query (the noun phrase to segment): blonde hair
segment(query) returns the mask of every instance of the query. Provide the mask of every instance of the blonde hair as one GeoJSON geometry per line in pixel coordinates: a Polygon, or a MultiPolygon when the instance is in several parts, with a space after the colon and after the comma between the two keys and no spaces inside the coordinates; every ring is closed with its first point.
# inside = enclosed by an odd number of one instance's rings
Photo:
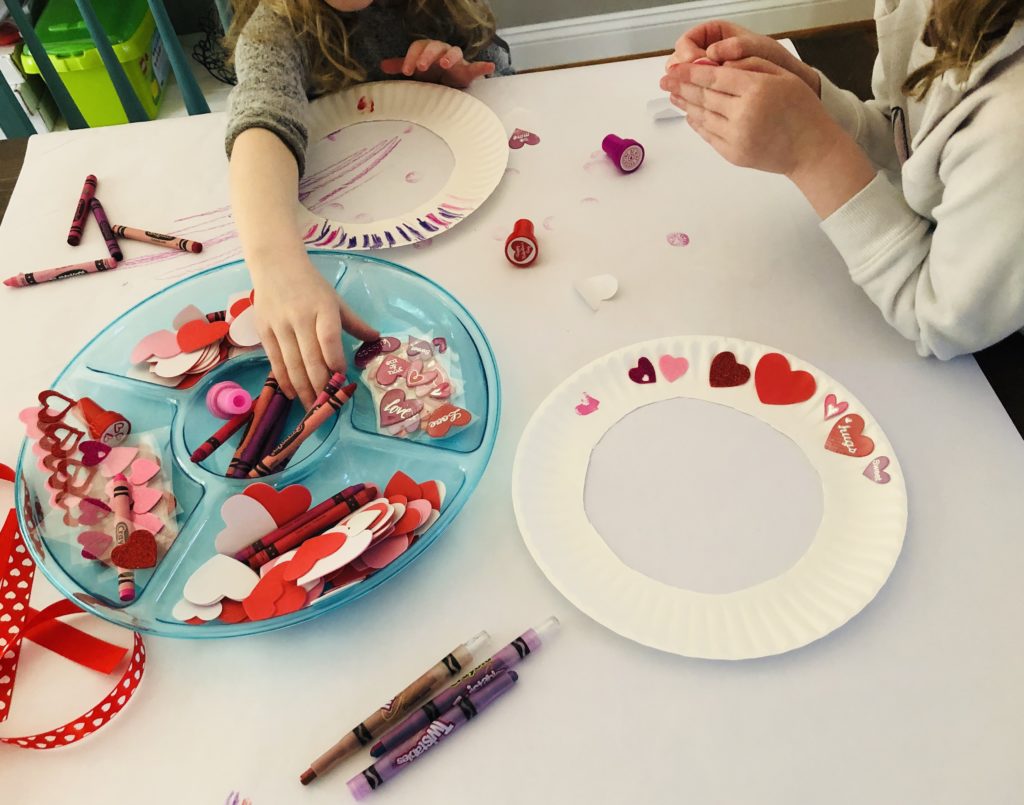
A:
{"type": "Polygon", "coordinates": [[[919,100],[926,94],[934,81],[950,70],[956,78],[963,80],[968,76],[973,66],[992,50],[1005,36],[1016,21],[1024,16],[1024,0],[934,0],[932,11],[924,36],[924,42],[936,49],[935,58],[910,73],[903,86],[904,93],[919,100]]]}
{"type": "MultiPolygon", "coordinates": [[[[225,41],[232,56],[239,36],[251,15],[261,2],[288,22],[306,48],[309,55],[312,88],[317,93],[329,92],[366,80],[368,67],[357,62],[350,52],[349,39],[354,29],[344,14],[331,7],[323,0],[233,0],[234,16],[225,41]]],[[[406,0],[406,27],[415,38],[440,39],[462,48],[467,59],[471,59],[491,42],[495,32],[495,19],[487,4],[481,0],[406,0]]]]}

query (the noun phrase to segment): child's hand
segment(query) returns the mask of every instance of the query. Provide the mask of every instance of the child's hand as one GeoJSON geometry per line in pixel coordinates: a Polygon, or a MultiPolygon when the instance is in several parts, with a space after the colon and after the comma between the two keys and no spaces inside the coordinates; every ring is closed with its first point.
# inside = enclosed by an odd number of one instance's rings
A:
{"type": "Polygon", "coordinates": [[[495,65],[491,62],[470,62],[465,60],[461,48],[435,40],[416,40],[409,48],[405,57],[385,59],[381,63],[381,70],[388,75],[402,75],[423,81],[443,84],[456,88],[466,88],[476,79],[489,75],[495,71],[495,65]]]}
{"type": "Polygon", "coordinates": [[[804,81],[776,64],[760,58],[747,58],[721,66],[707,66],[682,63],[673,66],[661,81],[661,88],[671,93],[672,103],[686,112],[689,125],[729,162],[742,167],[749,167],[790,176],[819,163],[845,135],[804,81]]]}
{"type": "Polygon", "coordinates": [[[347,367],[342,342],[342,329],[361,340],[373,340],[380,334],[357,316],[305,256],[301,256],[302,264],[294,266],[275,266],[275,270],[254,274],[255,304],[261,323],[261,339],[275,375],[284,393],[293,398],[297,395],[308,409],[334,371],[345,371],[347,367]]]}
{"type": "Polygon", "coordinates": [[[676,64],[688,64],[699,58],[707,58],[720,63],[731,62],[754,57],[766,60],[800,77],[816,94],[820,96],[820,76],[815,70],[802,62],[777,41],[770,37],[754,33],[742,27],[726,21],[711,21],[692,28],[681,36],[675,45],[675,52],[667,59],[666,72],[676,64]]]}

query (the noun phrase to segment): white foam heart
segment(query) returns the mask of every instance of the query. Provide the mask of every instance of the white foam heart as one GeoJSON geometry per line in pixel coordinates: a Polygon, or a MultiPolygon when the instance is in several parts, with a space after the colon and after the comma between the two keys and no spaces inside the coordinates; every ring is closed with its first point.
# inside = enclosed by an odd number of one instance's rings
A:
{"type": "Polygon", "coordinates": [[[357,533],[350,534],[343,545],[336,552],[318,560],[308,572],[296,581],[301,587],[316,582],[321,578],[353,561],[368,549],[373,540],[373,534],[369,531],[364,530],[357,533]]]}
{"type": "Polygon", "coordinates": [[[200,606],[211,606],[226,597],[239,602],[247,597],[259,581],[259,575],[246,564],[221,554],[216,554],[194,571],[184,586],[183,595],[188,602],[200,606]]]}
{"type": "Polygon", "coordinates": [[[237,552],[276,529],[277,525],[273,518],[258,501],[244,494],[237,494],[226,499],[221,508],[221,516],[226,526],[215,536],[215,547],[219,553],[233,556],[237,552]]]}
{"type": "Polygon", "coordinates": [[[229,341],[233,344],[240,347],[252,347],[260,344],[259,327],[259,320],[254,306],[249,306],[238,316],[231,321],[228,336],[229,341]]]}
{"type": "Polygon", "coordinates": [[[619,286],[617,278],[609,274],[602,274],[580,279],[575,282],[575,289],[584,300],[595,312],[599,309],[601,302],[610,300],[617,294],[619,286]]]}
{"type": "MultiPolygon", "coordinates": [[[[381,502],[389,502],[382,498],[373,501],[341,521],[341,524],[353,532],[364,530],[373,530],[374,525],[380,520],[389,522],[390,518],[383,517],[380,510],[367,508],[381,502]]],[[[389,503],[393,512],[394,507],[389,503]]]]}
{"type": "Polygon", "coordinates": [[[172,323],[175,329],[181,329],[187,322],[199,319],[205,319],[206,314],[196,306],[190,304],[181,310],[173,319],[172,323]]]}
{"type": "Polygon", "coordinates": [[[172,610],[172,616],[176,619],[182,621],[187,621],[193,618],[198,618],[204,621],[210,621],[219,617],[222,611],[222,604],[219,602],[209,606],[198,606],[185,599],[180,599],[172,610]]]}
{"type": "Polygon", "coordinates": [[[160,359],[154,362],[151,367],[151,371],[159,377],[167,379],[181,376],[194,367],[203,357],[204,350],[189,352],[183,352],[170,358],[160,359]]]}

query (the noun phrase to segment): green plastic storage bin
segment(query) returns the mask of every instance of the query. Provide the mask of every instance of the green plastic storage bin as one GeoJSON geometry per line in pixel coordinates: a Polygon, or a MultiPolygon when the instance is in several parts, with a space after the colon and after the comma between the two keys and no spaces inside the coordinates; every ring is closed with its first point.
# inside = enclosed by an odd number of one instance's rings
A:
{"type": "MultiPolygon", "coordinates": [[[[128,121],[113,84],[92,41],[74,0],[50,0],[35,27],[51,61],[88,124],[94,126],[120,124],[128,121]]],[[[93,6],[111,45],[146,113],[151,120],[158,115],[169,70],[168,58],[146,0],[93,0],[93,6]]],[[[24,72],[37,74],[41,71],[27,49],[22,58],[24,72]]]]}

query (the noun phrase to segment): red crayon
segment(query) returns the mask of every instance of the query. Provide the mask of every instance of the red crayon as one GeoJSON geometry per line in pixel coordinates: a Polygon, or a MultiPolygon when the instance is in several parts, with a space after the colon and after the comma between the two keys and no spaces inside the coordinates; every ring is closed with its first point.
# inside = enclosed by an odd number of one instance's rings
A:
{"type": "Polygon", "coordinates": [[[109,252],[112,258],[119,262],[123,259],[123,254],[111,229],[108,218],[103,207],[98,198],[94,197],[89,200],[89,207],[99,226],[109,252]]]}
{"type": "Polygon", "coordinates": [[[200,253],[203,249],[203,243],[175,236],[119,225],[112,225],[112,231],[118,237],[193,253],[200,253]]]}
{"type": "Polygon", "coordinates": [[[86,177],[67,240],[70,245],[75,246],[79,245],[84,229],[89,211],[89,202],[94,197],[97,186],[97,177],[91,174],[86,177]]]}
{"type": "Polygon", "coordinates": [[[199,463],[205,460],[229,438],[246,424],[252,416],[251,411],[245,411],[229,420],[191,454],[192,463],[199,463]]]}
{"type": "Polygon", "coordinates": [[[289,532],[261,551],[249,558],[248,563],[252,569],[257,570],[263,565],[280,555],[297,547],[310,538],[324,532],[338,522],[374,499],[373,489],[364,489],[342,503],[335,506],[319,517],[289,532]]]}
{"type": "Polygon", "coordinates": [[[118,265],[113,258],[109,257],[88,262],[63,266],[56,268],[15,275],[4,280],[4,285],[11,287],[27,287],[32,285],[116,269],[118,265]]]}
{"type": "Polygon", "coordinates": [[[253,556],[273,544],[276,540],[318,518],[335,507],[347,500],[356,503],[354,495],[368,488],[372,490],[374,500],[379,494],[379,490],[374,486],[367,487],[363,483],[347,488],[336,494],[299,516],[260,538],[250,545],[235,554],[234,559],[241,561],[247,561],[253,556]]]}

